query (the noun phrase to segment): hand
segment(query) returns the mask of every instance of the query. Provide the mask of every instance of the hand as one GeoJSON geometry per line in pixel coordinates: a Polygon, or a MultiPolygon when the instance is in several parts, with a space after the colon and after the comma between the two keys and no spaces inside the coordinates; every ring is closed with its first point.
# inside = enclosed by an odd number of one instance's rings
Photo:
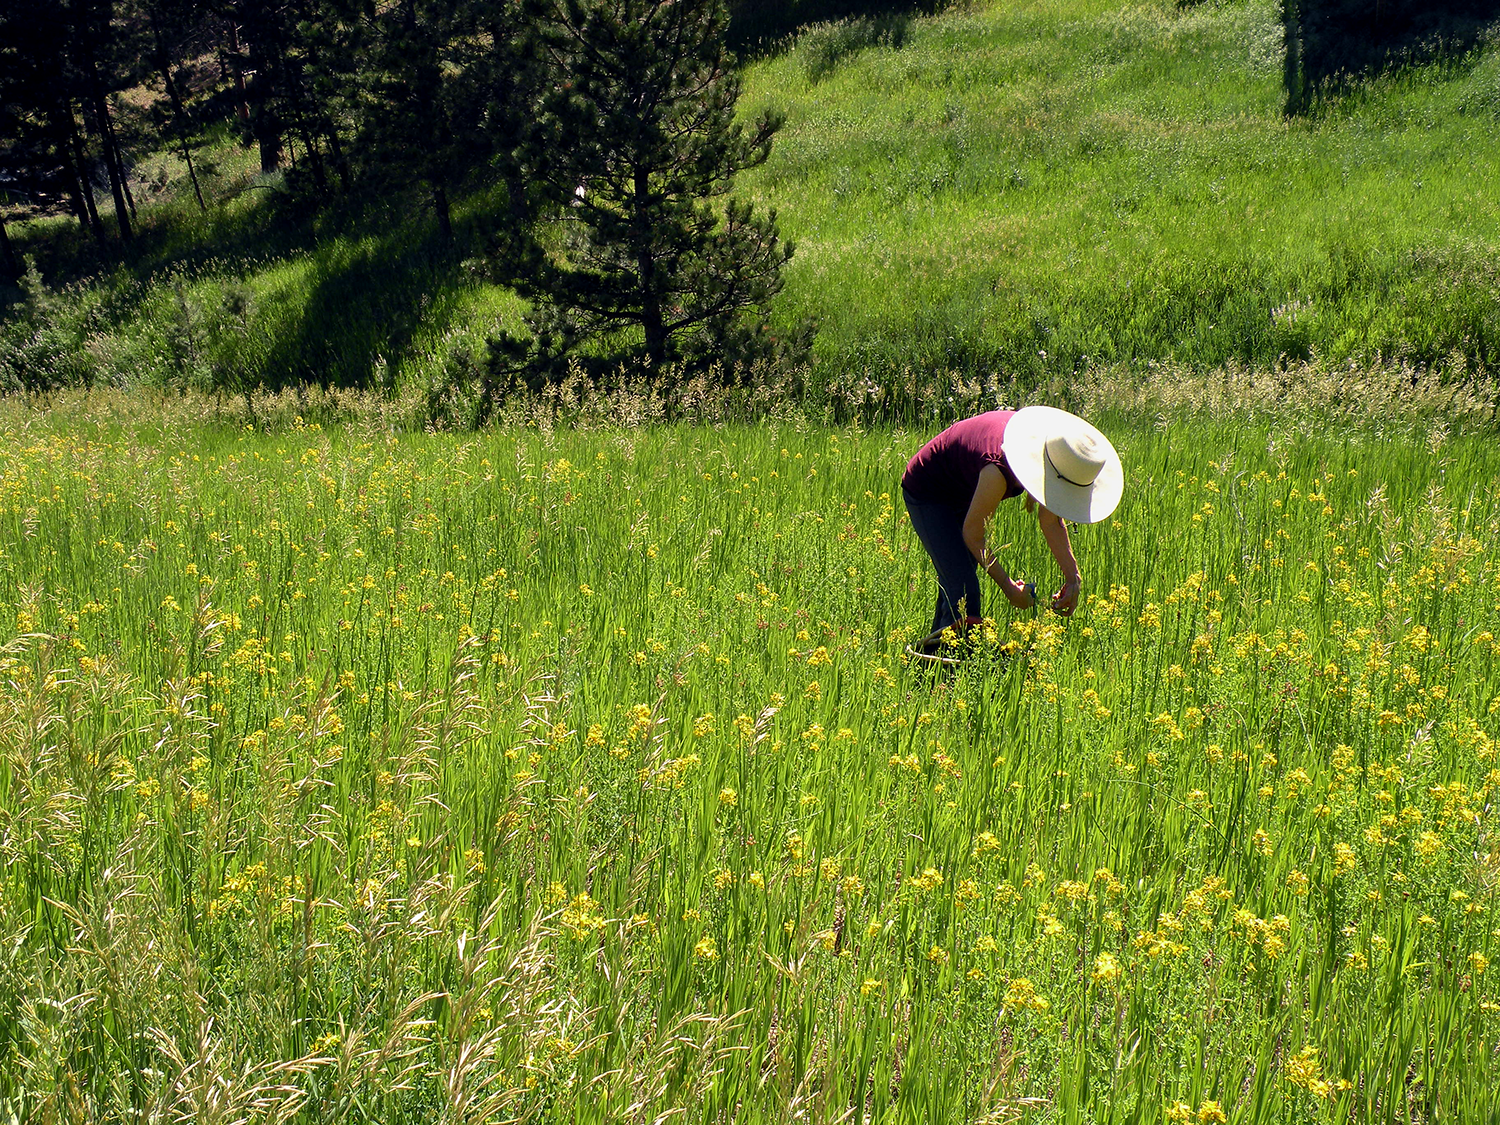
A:
{"type": "Polygon", "coordinates": [[[1052,597],[1051,610],[1061,616],[1071,616],[1076,609],[1081,592],[1081,577],[1075,577],[1066,581],[1061,589],[1052,597]]]}
{"type": "Polygon", "coordinates": [[[1038,603],[1034,593],[1034,588],[1029,584],[1008,579],[1004,582],[999,584],[1007,599],[1014,608],[1021,609],[1031,608],[1038,603]]]}

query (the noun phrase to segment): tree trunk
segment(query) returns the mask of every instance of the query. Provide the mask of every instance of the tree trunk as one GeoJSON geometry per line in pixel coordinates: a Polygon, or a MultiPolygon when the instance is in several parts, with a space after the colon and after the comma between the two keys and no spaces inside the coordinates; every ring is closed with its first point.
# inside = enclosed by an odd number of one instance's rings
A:
{"type": "Polygon", "coordinates": [[[171,57],[163,37],[154,6],[151,10],[151,21],[156,50],[158,66],[173,112],[174,124],[177,131],[182,153],[201,213],[207,211],[192,158],[191,148],[188,142],[188,124],[184,105],[177,86],[172,77],[170,61],[171,57]]]}
{"type": "Polygon", "coordinates": [[[1306,112],[1309,103],[1303,54],[1302,0],[1282,0],[1282,20],[1284,32],[1284,85],[1286,96],[1284,111],[1285,116],[1294,116],[1306,112]]]}
{"type": "Polygon", "coordinates": [[[126,170],[121,148],[118,141],[118,135],[114,127],[112,115],[108,112],[107,98],[104,103],[104,121],[106,138],[111,156],[120,178],[121,187],[132,219],[136,217],[137,213],[126,170]]]}
{"type": "Polygon", "coordinates": [[[66,154],[65,165],[67,176],[67,189],[72,212],[78,220],[82,229],[92,234],[98,235],[85,204],[83,181],[78,173],[70,154],[66,154]]]}
{"type": "Polygon", "coordinates": [[[320,195],[326,195],[328,187],[328,183],[321,151],[318,147],[310,130],[303,128],[301,133],[304,150],[304,158],[312,173],[315,188],[320,195]]]}
{"type": "Polygon", "coordinates": [[[78,28],[81,40],[81,58],[88,95],[109,176],[122,242],[129,243],[133,235],[131,219],[135,211],[129,192],[108,106],[105,84],[100,65],[100,49],[110,36],[112,3],[108,0],[100,5],[80,5],[81,21],[78,28]]]}
{"type": "Polygon", "coordinates": [[[161,70],[173,108],[181,150],[200,210],[206,213],[206,206],[193,162],[191,149],[187,138],[188,130],[184,108],[170,74],[170,68],[164,63],[161,70]]]}
{"type": "Polygon", "coordinates": [[[77,157],[74,135],[70,129],[66,137],[66,144],[61,153],[67,178],[67,189],[73,211],[79,222],[81,228],[89,233],[97,240],[103,240],[94,214],[86,174],[77,157]]]}
{"type": "MultiPolygon", "coordinates": [[[[311,170],[316,191],[321,195],[327,195],[329,188],[329,180],[322,142],[326,143],[334,131],[333,127],[323,128],[316,104],[308,87],[306,67],[289,68],[285,75],[285,95],[289,98],[295,131],[300,133],[303,144],[305,161],[311,170]],[[313,109],[309,111],[309,101],[314,101],[313,109]]],[[[316,68],[317,60],[311,57],[310,46],[308,64],[316,68]]]]}
{"type": "Polygon", "coordinates": [[[132,239],[130,216],[131,212],[125,196],[124,175],[115,150],[111,143],[108,110],[96,74],[94,78],[92,95],[93,109],[104,155],[114,201],[117,221],[122,240],[127,243],[132,239]]]}
{"type": "Polygon", "coordinates": [[[665,362],[667,336],[665,330],[659,301],[654,294],[648,291],[642,291],[642,323],[645,335],[645,344],[648,357],[653,367],[659,371],[665,362]]]}
{"type": "Polygon", "coordinates": [[[258,132],[259,151],[261,172],[265,174],[277,171],[280,167],[283,150],[280,134],[270,129],[258,132]]]}
{"type": "Polygon", "coordinates": [[[644,331],[646,352],[653,368],[659,371],[666,358],[666,335],[660,297],[656,290],[654,256],[651,252],[649,221],[643,212],[649,193],[649,174],[643,169],[637,169],[634,179],[634,207],[636,214],[636,258],[641,305],[641,323],[644,331]]]}
{"type": "Polygon", "coordinates": [[[250,59],[254,76],[249,91],[249,99],[252,104],[251,127],[259,146],[261,174],[273,173],[280,168],[283,151],[282,129],[273,104],[273,91],[269,61],[265,56],[271,45],[259,41],[252,36],[250,47],[250,59]]]}
{"type": "Polygon", "coordinates": [[[93,233],[97,242],[103,245],[105,240],[102,221],[99,216],[90,180],[87,156],[71,104],[66,107],[69,141],[76,173],[81,190],[81,197],[86,219],[85,224],[93,233]]]}
{"type": "Polygon", "coordinates": [[[234,87],[236,94],[236,113],[240,121],[247,125],[250,121],[251,117],[240,53],[241,49],[238,34],[238,28],[232,18],[226,21],[228,29],[228,46],[231,63],[234,87]]]}
{"type": "Polygon", "coordinates": [[[330,153],[334,170],[338,177],[341,188],[347,193],[350,185],[350,173],[348,159],[340,142],[335,128],[328,135],[328,141],[330,153]]]}

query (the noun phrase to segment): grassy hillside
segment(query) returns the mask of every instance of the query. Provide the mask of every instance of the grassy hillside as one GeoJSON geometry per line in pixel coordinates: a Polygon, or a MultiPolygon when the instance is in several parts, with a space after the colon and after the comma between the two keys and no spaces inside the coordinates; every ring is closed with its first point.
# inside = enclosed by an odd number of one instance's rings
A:
{"type": "MultiPolygon", "coordinates": [[[[778,315],[789,321],[811,315],[821,324],[812,380],[950,371],[1028,381],[1093,365],[1166,361],[1202,370],[1233,362],[1268,368],[1284,358],[1331,364],[1400,361],[1474,371],[1500,361],[1500,56],[1495,50],[1368,82],[1307,118],[1283,117],[1281,32],[1271,0],[1203,4],[1040,1],[980,4],[924,19],[896,16],[810,27],[746,66],[744,111],[775,105],[789,118],[769,163],[740,189],[772,208],[798,246],[778,315]]],[[[458,209],[459,247],[442,248],[423,213],[306,216],[224,147],[215,212],[200,218],[174,189],[175,160],[153,157],[137,173],[164,186],[142,217],[143,238],[128,265],[101,264],[94,250],[36,229],[21,234],[57,297],[11,308],[4,346],[68,358],[106,381],[239,386],[244,383],[422,384],[464,366],[496,324],[517,324],[523,306],[476,271],[488,199],[481,190],[458,209]]]]}
{"type": "Polygon", "coordinates": [[[850,23],[806,32],[792,51],[749,70],[747,104],[776,104],[790,116],[773,160],[753,185],[799,243],[787,305],[823,319],[820,357],[833,364],[1069,369],[1082,362],[1171,357],[1198,364],[1320,355],[1330,360],[1398,355],[1435,363],[1457,350],[1492,365],[1500,358],[1500,143],[1500,54],[1373,81],[1306,120],[1283,117],[1281,28],[1270,0],[1200,4],[1034,0],[914,22],[900,35],[871,35],[872,26],[850,23]]]}

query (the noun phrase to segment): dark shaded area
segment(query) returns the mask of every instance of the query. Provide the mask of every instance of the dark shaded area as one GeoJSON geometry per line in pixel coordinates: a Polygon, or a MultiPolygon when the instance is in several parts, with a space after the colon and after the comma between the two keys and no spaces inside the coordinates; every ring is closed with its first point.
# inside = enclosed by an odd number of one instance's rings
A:
{"type": "Polygon", "coordinates": [[[813,24],[850,19],[869,21],[887,34],[899,36],[910,19],[916,16],[934,15],[948,7],[951,0],[786,0],[729,0],[730,21],[727,36],[728,45],[739,56],[746,58],[773,53],[783,48],[798,30],[813,24]]]}
{"type": "Polygon", "coordinates": [[[1282,13],[1287,45],[1286,77],[1287,113],[1306,112],[1321,93],[1334,93],[1351,83],[1395,69],[1469,55],[1500,32],[1500,4],[1495,0],[1283,0],[1282,13]]]}
{"type": "Polygon", "coordinates": [[[451,323],[462,296],[462,269],[448,239],[435,230],[423,237],[411,231],[396,231],[359,251],[315,272],[294,331],[279,334],[259,370],[244,373],[250,385],[276,388],[304,385],[388,390],[388,377],[411,352],[419,334],[441,331],[451,323]]]}
{"type": "Polygon", "coordinates": [[[159,273],[170,271],[229,273],[257,267],[265,262],[313,253],[324,241],[342,235],[359,236],[378,233],[388,238],[398,232],[427,231],[429,216],[407,213],[356,198],[337,198],[324,203],[290,191],[277,176],[247,185],[204,215],[171,206],[154,206],[142,213],[137,235],[127,255],[96,243],[76,227],[60,223],[24,226],[11,232],[19,252],[33,259],[49,284],[64,286],[121,271],[146,285],[159,273]]]}
{"type": "MultiPolygon", "coordinates": [[[[487,241],[484,207],[446,236],[428,213],[401,215],[387,208],[360,207],[355,200],[338,200],[320,209],[273,181],[248,187],[251,204],[213,210],[203,216],[178,207],[147,210],[129,255],[122,259],[75,227],[24,227],[14,236],[20,252],[36,263],[54,303],[65,302],[67,285],[95,280],[107,293],[89,326],[108,332],[147,314],[145,306],[166,278],[214,277],[224,281],[225,308],[183,308],[183,320],[172,327],[170,347],[188,354],[177,373],[184,384],[234,391],[306,384],[327,387],[373,387],[406,358],[420,333],[442,330],[453,319],[466,278],[464,256],[482,253],[487,241]],[[272,262],[309,260],[304,302],[298,308],[265,306],[249,297],[241,282],[272,262]],[[235,334],[247,339],[263,330],[270,335],[270,348],[234,347],[235,334]],[[358,250],[341,250],[336,241],[356,242],[358,250]]],[[[0,316],[10,318],[26,312],[23,286],[0,288],[0,316]]],[[[63,384],[92,383],[94,374],[84,371],[63,384]]]]}

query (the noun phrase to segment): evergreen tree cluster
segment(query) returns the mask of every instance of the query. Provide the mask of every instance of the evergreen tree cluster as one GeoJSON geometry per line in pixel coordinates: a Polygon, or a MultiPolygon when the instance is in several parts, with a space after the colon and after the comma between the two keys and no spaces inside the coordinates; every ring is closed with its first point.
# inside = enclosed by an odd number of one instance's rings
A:
{"type": "Polygon", "coordinates": [[[810,329],[774,336],[766,328],[769,306],[792,248],[777,235],[775,219],[728,195],[737,174],[766,160],[779,120],[735,121],[738,84],[726,46],[726,0],[10,0],[0,7],[0,248],[13,278],[26,273],[4,223],[40,216],[70,216],[106,253],[129,259],[138,224],[130,169],[148,154],[170,150],[180,156],[199,208],[206,208],[201,149],[211,132],[229,127],[258,152],[260,169],[312,206],[377,204],[387,215],[427,207],[443,239],[453,238],[452,201],[461,193],[482,188],[503,202],[492,217],[486,250],[493,277],[530,300],[529,335],[495,340],[485,378],[487,399],[517,379],[542,380],[581,358],[738,369],[753,361],[805,355],[810,329]]]}

